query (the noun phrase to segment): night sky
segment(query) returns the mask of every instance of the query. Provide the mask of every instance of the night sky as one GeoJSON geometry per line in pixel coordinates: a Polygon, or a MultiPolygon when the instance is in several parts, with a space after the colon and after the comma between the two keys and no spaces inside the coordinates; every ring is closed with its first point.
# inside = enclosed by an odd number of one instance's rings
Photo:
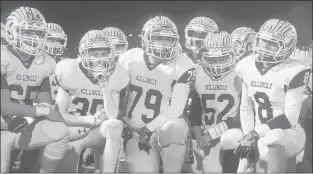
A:
{"type": "Polygon", "coordinates": [[[69,38],[67,48],[69,49],[65,56],[68,57],[75,57],[73,50],[77,45],[80,39],[88,30],[97,29],[102,29],[109,26],[117,27],[124,31],[128,36],[131,33],[134,37],[129,37],[130,47],[140,46],[138,36],[144,23],[151,17],[158,15],[165,15],[171,18],[176,24],[180,34],[180,40],[183,46],[184,40],[184,28],[192,18],[199,16],[206,16],[211,18],[217,23],[219,30],[223,30],[230,33],[238,27],[245,26],[258,30],[261,25],[267,20],[271,18],[278,18],[288,20],[296,27],[298,34],[298,45],[309,45],[312,39],[312,2],[306,1],[301,2],[293,1],[262,2],[250,1],[183,1],[1,1],[1,21],[5,22],[6,18],[12,11],[21,6],[27,6],[37,8],[45,17],[47,22],[55,22],[62,26],[69,38]]]}

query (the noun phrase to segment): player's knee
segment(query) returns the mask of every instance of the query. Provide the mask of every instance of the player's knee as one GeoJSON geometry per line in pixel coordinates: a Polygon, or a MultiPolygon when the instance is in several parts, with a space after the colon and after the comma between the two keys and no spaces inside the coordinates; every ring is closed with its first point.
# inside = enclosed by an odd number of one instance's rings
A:
{"type": "Polygon", "coordinates": [[[57,141],[51,143],[46,146],[44,150],[44,156],[49,158],[52,159],[63,159],[64,156],[69,146],[70,139],[70,135],[68,134],[62,138],[57,141]]]}
{"type": "Polygon", "coordinates": [[[178,144],[184,144],[186,143],[189,132],[188,127],[186,123],[183,119],[171,119],[167,121],[160,127],[158,134],[159,138],[159,142],[162,147],[167,146],[173,143],[178,144]]]}
{"type": "Polygon", "coordinates": [[[70,132],[68,128],[64,123],[58,122],[53,122],[46,120],[41,124],[41,130],[43,131],[50,141],[51,142],[63,141],[68,138],[69,138],[70,134],[70,132]]]}
{"type": "Polygon", "coordinates": [[[226,150],[229,150],[237,148],[239,144],[239,140],[243,138],[243,134],[242,130],[238,128],[233,128],[235,129],[230,129],[224,132],[221,137],[220,139],[221,147],[226,150]]]}
{"type": "Polygon", "coordinates": [[[104,121],[101,126],[99,132],[103,137],[108,138],[120,138],[122,134],[123,129],[123,125],[122,121],[115,119],[111,119],[104,121]]]}

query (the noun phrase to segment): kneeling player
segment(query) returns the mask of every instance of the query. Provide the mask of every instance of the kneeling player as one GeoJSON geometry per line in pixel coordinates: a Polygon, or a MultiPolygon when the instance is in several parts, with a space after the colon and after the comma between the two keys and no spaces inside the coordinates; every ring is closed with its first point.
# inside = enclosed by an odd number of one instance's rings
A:
{"type": "Polygon", "coordinates": [[[60,172],[77,172],[80,154],[84,148],[94,148],[95,152],[104,156],[102,166],[99,166],[101,172],[114,172],[118,159],[120,150],[121,138],[123,127],[122,122],[116,119],[118,114],[119,94],[120,90],[126,87],[129,81],[129,76],[126,70],[114,61],[114,47],[109,36],[100,30],[91,30],[84,35],[81,40],[79,46],[80,61],[73,59],[66,59],[58,63],[55,71],[55,75],[57,83],[60,87],[56,99],[56,106],[62,114],[68,126],[70,126],[71,138],[70,148],[66,153],[64,160],[64,166],[60,168],[60,172]]]}
{"type": "Polygon", "coordinates": [[[176,26],[169,18],[162,16],[157,16],[147,21],[143,28],[141,40],[142,42],[142,48],[136,48],[129,50],[120,56],[119,62],[127,69],[130,75],[130,82],[128,94],[128,101],[126,121],[129,127],[128,129],[129,136],[124,136],[126,140],[129,140],[126,145],[126,160],[130,172],[159,172],[159,153],[163,160],[163,166],[164,172],[180,172],[183,164],[186,151],[186,145],[189,132],[188,127],[184,119],[179,118],[182,114],[187,101],[188,94],[190,89],[190,84],[194,78],[195,69],[192,61],[187,57],[182,54],[177,55],[177,50],[178,32],[176,26]]]}
{"type": "Polygon", "coordinates": [[[45,25],[45,20],[42,14],[36,9],[28,7],[20,7],[9,15],[6,22],[7,29],[10,45],[1,47],[1,116],[8,125],[8,129],[1,132],[1,172],[8,172],[10,161],[10,155],[13,149],[17,149],[26,150],[44,148],[41,169],[42,172],[55,172],[61,159],[62,159],[67,147],[69,140],[69,132],[67,126],[63,123],[64,121],[60,113],[51,109],[52,102],[51,91],[49,81],[49,75],[52,74],[55,68],[55,60],[48,56],[37,54],[46,32],[45,25]],[[37,101],[39,105],[33,107],[33,100],[37,101]]]}
{"type": "Polygon", "coordinates": [[[239,146],[236,151],[241,157],[238,172],[242,172],[246,171],[248,167],[258,161],[256,166],[258,171],[264,170],[268,172],[295,172],[295,156],[299,154],[303,150],[305,142],[305,133],[302,127],[298,123],[302,102],[303,93],[309,78],[310,70],[306,65],[299,61],[289,58],[290,54],[294,51],[297,41],[297,35],[296,30],[293,25],[288,22],[277,19],[271,19],[264,23],[257,34],[256,43],[253,50],[254,54],[242,59],[237,65],[236,70],[237,74],[243,82],[242,89],[242,96],[240,110],[240,116],[243,133],[236,138],[245,135],[239,142],[239,146]]]}
{"type": "MultiPolygon", "coordinates": [[[[47,56],[49,56],[53,58],[58,62],[60,61],[60,57],[63,53],[67,44],[67,36],[61,26],[55,23],[46,23],[46,28],[47,32],[44,40],[41,54],[47,54],[47,56]]],[[[40,152],[39,148],[34,150],[24,151],[23,152],[21,156],[21,161],[20,165],[19,172],[24,173],[28,173],[33,165],[36,161],[38,156],[40,152]]],[[[54,75],[50,75],[49,78],[51,90],[51,94],[53,99],[53,108],[54,106],[56,97],[58,89],[58,87],[56,84],[55,80],[54,75]]],[[[39,170],[40,165],[40,159],[32,172],[35,172],[39,170]]]]}
{"type": "Polygon", "coordinates": [[[203,161],[202,161],[204,172],[222,172],[223,151],[221,151],[221,147],[219,142],[221,136],[226,130],[235,126],[239,127],[239,120],[235,121],[240,103],[241,83],[234,70],[236,64],[236,60],[233,51],[233,46],[230,34],[224,31],[208,35],[205,39],[203,49],[200,51],[202,59],[202,66],[198,64],[195,82],[193,88],[190,112],[190,119],[192,127],[192,132],[200,147],[203,149],[204,155],[203,161]]]}

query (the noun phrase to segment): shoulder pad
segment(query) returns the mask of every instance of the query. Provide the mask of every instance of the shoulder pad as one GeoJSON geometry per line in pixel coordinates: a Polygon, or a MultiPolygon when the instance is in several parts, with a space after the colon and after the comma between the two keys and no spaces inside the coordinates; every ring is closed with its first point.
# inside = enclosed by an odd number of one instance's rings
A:
{"type": "Polygon", "coordinates": [[[71,83],[76,80],[73,80],[73,76],[77,75],[75,73],[76,68],[75,65],[77,66],[79,62],[78,62],[74,59],[64,59],[57,63],[54,74],[57,85],[61,87],[66,90],[71,88],[69,87],[74,85],[72,84],[71,83]]]}
{"type": "Polygon", "coordinates": [[[114,73],[112,75],[110,79],[110,86],[113,91],[118,92],[125,88],[126,88],[129,83],[130,79],[128,72],[119,64],[116,64],[116,68],[114,73]]]}
{"type": "Polygon", "coordinates": [[[120,55],[118,59],[118,63],[127,70],[128,70],[128,66],[129,62],[130,62],[135,59],[139,57],[137,56],[143,55],[143,49],[139,48],[133,48],[129,50],[120,55]]]}
{"type": "Polygon", "coordinates": [[[247,67],[254,65],[254,59],[255,61],[254,55],[250,55],[241,60],[236,64],[236,66],[235,70],[238,77],[242,80],[244,79],[244,76],[246,68],[247,67]]]}
{"type": "Polygon", "coordinates": [[[184,54],[179,54],[181,55],[177,55],[177,56],[173,62],[171,64],[178,69],[178,71],[179,77],[181,75],[190,69],[194,68],[195,70],[196,66],[191,59],[184,54]]]}
{"type": "Polygon", "coordinates": [[[290,91],[290,89],[294,89],[308,84],[311,73],[312,73],[310,69],[305,67],[293,67],[295,68],[294,71],[296,72],[292,72],[288,71],[289,72],[288,76],[290,77],[288,88],[290,91]]]}

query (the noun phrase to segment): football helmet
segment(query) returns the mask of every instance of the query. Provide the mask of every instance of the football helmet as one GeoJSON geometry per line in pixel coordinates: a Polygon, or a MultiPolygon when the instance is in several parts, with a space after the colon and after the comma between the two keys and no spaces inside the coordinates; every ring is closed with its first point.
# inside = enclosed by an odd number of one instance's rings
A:
{"type": "Polygon", "coordinates": [[[66,49],[67,41],[67,36],[61,26],[55,23],[47,23],[46,26],[47,32],[44,41],[43,46],[43,50],[48,53],[54,56],[58,56],[63,54],[65,47],[66,49]]]}
{"type": "Polygon", "coordinates": [[[259,31],[256,35],[256,42],[253,49],[253,52],[256,56],[256,61],[263,63],[266,65],[271,65],[276,64],[282,62],[287,58],[288,58],[295,48],[297,43],[297,33],[295,27],[287,21],[276,19],[270,19],[261,26],[259,31]]]}
{"type": "Polygon", "coordinates": [[[111,75],[114,70],[115,65],[114,54],[114,46],[111,40],[109,35],[105,34],[102,30],[90,30],[84,35],[80,41],[79,46],[79,55],[81,59],[81,63],[83,67],[93,74],[102,73],[107,76],[107,77],[111,75]],[[98,52],[102,53],[99,57],[96,53],[98,52]]]}
{"type": "Polygon", "coordinates": [[[42,44],[46,31],[45,24],[46,24],[44,16],[40,13],[37,9],[29,7],[20,7],[12,12],[8,17],[6,21],[6,29],[8,36],[10,45],[11,44],[17,49],[27,54],[31,55],[35,55],[38,49],[42,49],[42,44]]]}
{"type": "Polygon", "coordinates": [[[104,32],[111,37],[112,42],[115,46],[115,51],[114,51],[115,56],[118,56],[123,53],[127,51],[128,49],[129,44],[127,40],[127,38],[123,32],[118,28],[114,27],[108,27],[103,29],[104,32]]]}
{"type": "Polygon", "coordinates": [[[8,44],[8,40],[5,28],[5,26],[2,22],[1,24],[1,45],[7,45],[8,44]]]}
{"type": "Polygon", "coordinates": [[[177,55],[182,54],[182,48],[180,43],[178,41],[176,46],[177,48],[177,55]]]}
{"type": "Polygon", "coordinates": [[[197,51],[202,47],[203,43],[204,40],[208,33],[218,31],[218,27],[216,23],[211,19],[207,17],[197,17],[193,19],[192,19],[186,27],[185,30],[185,36],[186,40],[185,44],[186,48],[192,51],[197,51]]]}
{"type": "Polygon", "coordinates": [[[144,24],[141,35],[141,42],[143,49],[147,55],[148,55],[156,59],[162,60],[164,64],[165,63],[167,63],[174,59],[177,54],[176,47],[179,37],[178,32],[176,26],[168,17],[162,16],[157,16],[155,17],[150,19],[144,24]]]}
{"type": "Polygon", "coordinates": [[[239,60],[245,55],[251,51],[256,39],[256,33],[253,29],[246,27],[240,27],[236,29],[231,33],[233,43],[235,56],[237,60],[239,60]]]}
{"type": "Polygon", "coordinates": [[[204,41],[204,45],[200,52],[202,60],[202,64],[203,68],[208,75],[212,76],[217,80],[221,78],[229,72],[234,69],[236,64],[236,60],[233,51],[233,45],[232,41],[231,36],[230,34],[224,31],[220,32],[214,33],[207,35],[207,36],[204,41]]]}

